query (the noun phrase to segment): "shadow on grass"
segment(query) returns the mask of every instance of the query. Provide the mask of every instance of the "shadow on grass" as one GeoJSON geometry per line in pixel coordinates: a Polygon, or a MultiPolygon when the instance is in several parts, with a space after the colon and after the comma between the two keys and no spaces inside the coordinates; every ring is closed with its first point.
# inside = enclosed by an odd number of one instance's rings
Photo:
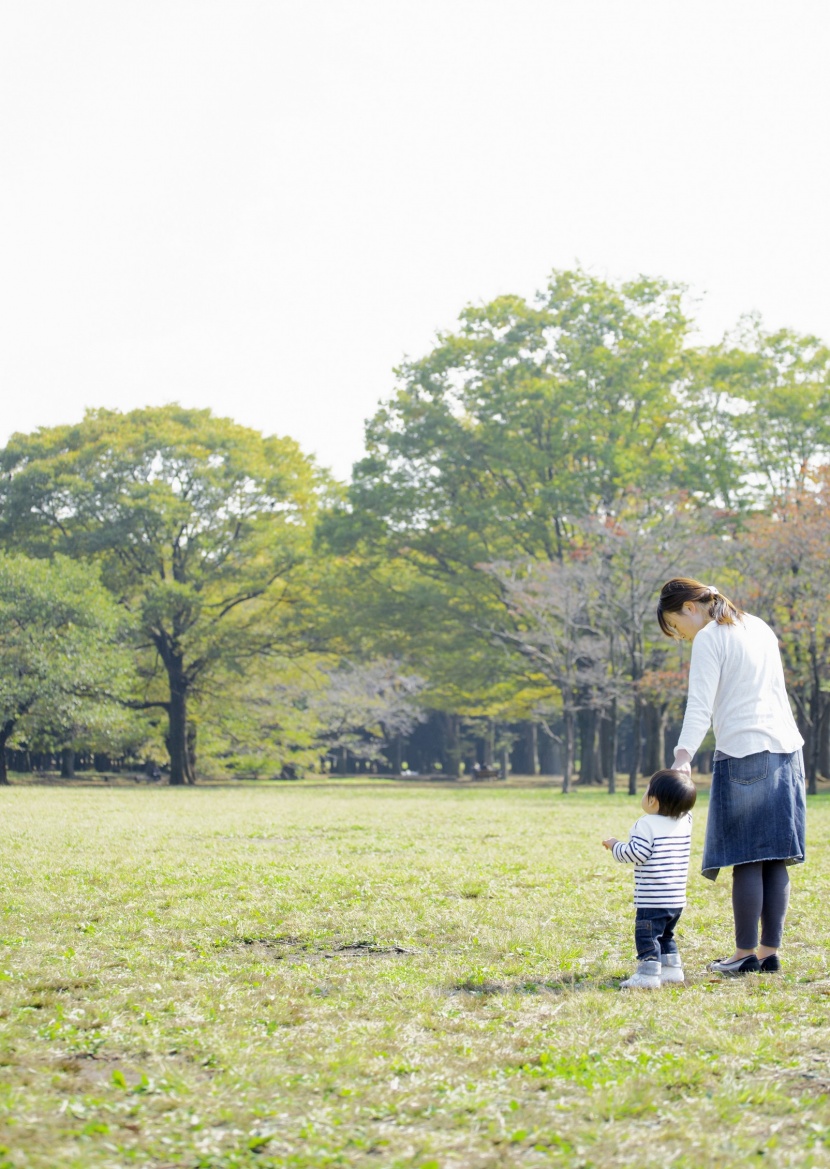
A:
{"type": "Polygon", "coordinates": [[[382,944],[370,939],[326,946],[312,940],[290,935],[268,937],[244,935],[217,939],[212,943],[216,950],[243,950],[256,947],[272,951],[273,959],[300,958],[304,960],[343,957],[363,957],[378,956],[382,957],[413,956],[419,952],[395,944],[382,944]]]}
{"type": "MultiPolygon", "coordinates": [[[[471,978],[451,985],[448,989],[449,994],[466,994],[480,996],[513,995],[559,995],[596,990],[619,990],[621,982],[629,976],[630,971],[615,975],[600,977],[562,972],[543,980],[527,980],[515,982],[501,982],[471,978]]],[[[704,986],[708,989],[733,986],[741,980],[725,978],[707,971],[687,975],[684,982],[664,984],[660,989],[664,994],[673,990],[704,986]]],[[[634,994],[655,992],[646,990],[627,992],[634,994]]]]}
{"type": "Polygon", "coordinates": [[[511,994],[528,996],[537,995],[560,995],[565,993],[592,990],[617,989],[621,980],[625,975],[600,979],[588,976],[563,973],[544,980],[528,980],[516,982],[499,982],[472,978],[452,985],[449,989],[450,994],[463,993],[482,996],[511,994]]]}

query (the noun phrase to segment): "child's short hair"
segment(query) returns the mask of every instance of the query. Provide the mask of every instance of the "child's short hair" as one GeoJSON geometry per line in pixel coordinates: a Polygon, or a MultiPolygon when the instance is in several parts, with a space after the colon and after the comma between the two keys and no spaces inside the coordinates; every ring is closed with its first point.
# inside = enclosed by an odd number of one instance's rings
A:
{"type": "Polygon", "coordinates": [[[690,810],[695,805],[697,792],[692,780],[683,773],[670,769],[664,769],[655,773],[649,782],[647,795],[657,800],[659,805],[659,814],[676,819],[690,810]]]}

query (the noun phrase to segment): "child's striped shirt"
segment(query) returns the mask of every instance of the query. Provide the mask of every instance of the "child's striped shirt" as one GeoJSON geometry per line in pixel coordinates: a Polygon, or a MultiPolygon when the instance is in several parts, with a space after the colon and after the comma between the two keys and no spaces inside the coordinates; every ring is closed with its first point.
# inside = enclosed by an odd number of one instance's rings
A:
{"type": "Polygon", "coordinates": [[[683,908],[686,903],[686,886],[690,856],[692,817],[689,812],[676,819],[656,814],[643,815],[634,825],[628,841],[614,844],[611,850],[615,860],[634,864],[634,904],[638,907],[683,908]]]}

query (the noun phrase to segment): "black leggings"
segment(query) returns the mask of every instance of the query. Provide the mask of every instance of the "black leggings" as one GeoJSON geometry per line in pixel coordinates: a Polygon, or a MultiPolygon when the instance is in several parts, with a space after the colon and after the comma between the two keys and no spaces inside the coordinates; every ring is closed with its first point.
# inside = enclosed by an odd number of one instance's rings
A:
{"type": "Polygon", "coordinates": [[[736,948],[746,950],[754,950],[758,944],[758,923],[761,922],[761,945],[775,949],[780,946],[790,892],[788,868],[784,861],[774,860],[737,865],[733,869],[732,899],[735,924],[736,948]]]}

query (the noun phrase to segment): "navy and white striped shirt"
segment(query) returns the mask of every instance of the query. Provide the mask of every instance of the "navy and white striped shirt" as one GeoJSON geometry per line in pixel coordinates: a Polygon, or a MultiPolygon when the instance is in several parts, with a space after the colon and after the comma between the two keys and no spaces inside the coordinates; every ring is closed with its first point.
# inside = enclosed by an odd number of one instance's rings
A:
{"type": "Polygon", "coordinates": [[[628,842],[618,841],[611,849],[615,861],[634,864],[634,905],[639,907],[682,908],[686,903],[686,886],[690,856],[692,818],[691,813],[686,813],[675,819],[657,814],[643,815],[633,826],[628,842]]]}

